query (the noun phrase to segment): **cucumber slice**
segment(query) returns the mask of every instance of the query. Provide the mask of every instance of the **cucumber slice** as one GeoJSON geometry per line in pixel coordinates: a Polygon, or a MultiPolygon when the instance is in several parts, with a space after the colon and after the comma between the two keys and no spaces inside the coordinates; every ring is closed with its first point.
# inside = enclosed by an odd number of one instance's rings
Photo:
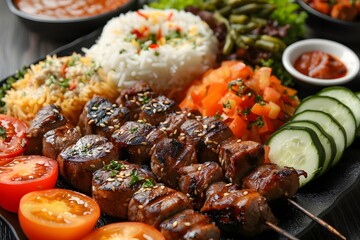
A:
{"type": "MultiPolygon", "coordinates": [[[[356,136],[359,137],[360,137],[360,127],[359,125],[356,131],[356,136]]],[[[355,92],[355,94],[360,100],[360,92],[355,92]]]]}
{"type": "Polygon", "coordinates": [[[270,147],[269,156],[270,161],[282,167],[288,166],[299,170],[303,170],[308,174],[307,178],[300,176],[300,186],[303,186],[316,177],[320,175],[321,169],[324,163],[325,157],[324,149],[320,142],[320,141],[316,134],[312,129],[305,127],[292,126],[290,127],[283,127],[272,135],[267,143],[270,147]]]}
{"type": "Polygon", "coordinates": [[[356,126],[356,122],[354,117],[351,111],[346,106],[336,99],[326,96],[322,96],[314,95],[303,100],[303,101],[298,107],[295,112],[295,114],[299,113],[306,110],[317,110],[322,111],[328,113],[334,117],[341,125],[345,129],[346,135],[346,147],[350,146],[354,140],[355,136],[356,126]]]}
{"type": "Polygon", "coordinates": [[[324,112],[313,110],[307,110],[293,116],[291,120],[292,121],[300,121],[312,119],[311,120],[318,123],[324,130],[327,133],[334,139],[336,147],[336,154],[334,159],[332,162],[331,167],[338,163],[345,149],[346,143],[346,137],[345,131],[341,125],[329,114],[324,112]]]}
{"type": "Polygon", "coordinates": [[[345,105],[350,109],[354,116],[356,121],[357,127],[359,127],[360,123],[360,99],[349,89],[345,87],[341,86],[333,86],[335,87],[330,87],[322,89],[318,94],[318,95],[323,96],[328,96],[334,98],[338,100],[345,105]]]}
{"type": "Polygon", "coordinates": [[[294,126],[307,127],[315,131],[324,149],[325,153],[325,159],[324,163],[322,167],[321,174],[325,173],[329,168],[331,166],[336,154],[336,145],[334,139],[328,134],[327,134],[319,124],[313,121],[305,120],[301,120],[297,121],[291,121],[287,123],[284,127],[288,126],[290,127],[294,126]]]}

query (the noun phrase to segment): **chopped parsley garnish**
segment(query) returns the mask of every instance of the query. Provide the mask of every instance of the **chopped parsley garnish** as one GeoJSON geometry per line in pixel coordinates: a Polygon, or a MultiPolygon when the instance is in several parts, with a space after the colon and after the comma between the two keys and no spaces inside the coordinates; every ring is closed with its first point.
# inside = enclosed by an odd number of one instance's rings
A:
{"type": "Polygon", "coordinates": [[[133,135],[138,129],[138,127],[132,127],[130,130],[130,131],[133,135]]]}
{"type": "Polygon", "coordinates": [[[251,110],[249,109],[251,108],[247,108],[243,110],[242,113],[242,114],[246,116],[249,115],[251,110]]]}
{"type": "Polygon", "coordinates": [[[140,181],[144,179],[142,178],[138,175],[138,171],[136,170],[132,170],[131,175],[130,186],[133,186],[139,182],[140,181]]]}
{"type": "Polygon", "coordinates": [[[6,133],[6,129],[4,127],[0,127],[0,137],[1,137],[5,140],[7,137],[6,133]]]}
{"type": "Polygon", "coordinates": [[[155,186],[156,182],[155,183],[154,179],[150,178],[151,179],[145,179],[144,183],[142,184],[142,188],[150,188],[154,186],[155,186]]]}
{"type": "Polygon", "coordinates": [[[147,96],[145,96],[143,97],[141,102],[143,103],[141,104],[146,104],[150,102],[151,100],[152,99],[147,96]]]}
{"type": "Polygon", "coordinates": [[[59,80],[57,83],[58,85],[62,87],[67,88],[70,86],[69,83],[69,79],[66,78],[61,81],[59,80]]]}
{"type": "Polygon", "coordinates": [[[126,52],[126,50],[125,49],[121,49],[119,52],[119,54],[122,54],[126,52]]]}
{"type": "Polygon", "coordinates": [[[104,166],[103,169],[104,170],[120,170],[124,168],[124,166],[121,162],[113,160],[112,160],[109,164],[104,166]]]}
{"type": "Polygon", "coordinates": [[[214,117],[219,120],[222,120],[222,117],[217,111],[214,117]]]}
{"type": "Polygon", "coordinates": [[[68,66],[73,66],[77,63],[76,62],[80,60],[80,57],[77,55],[73,55],[70,59],[68,63],[68,66]]]}
{"type": "Polygon", "coordinates": [[[229,100],[225,103],[223,103],[223,108],[226,108],[231,109],[231,104],[229,100]]]}

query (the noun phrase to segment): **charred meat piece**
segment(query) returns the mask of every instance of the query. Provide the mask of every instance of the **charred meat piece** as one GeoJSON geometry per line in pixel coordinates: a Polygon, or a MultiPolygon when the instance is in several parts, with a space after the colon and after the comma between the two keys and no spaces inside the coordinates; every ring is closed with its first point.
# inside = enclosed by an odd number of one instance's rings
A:
{"type": "Polygon", "coordinates": [[[181,132],[179,139],[185,136],[186,142],[192,144],[197,148],[198,152],[198,162],[206,162],[213,161],[218,162],[218,158],[219,146],[221,144],[226,140],[234,138],[234,136],[230,129],[222,122],[214,117],[206,117],[196,116],[195,119],[190,119],[184,122],[181,126],[181,132]]]}
{"type": "Polygon", "coordinates": [[[68,121],[61,112],[61,110],[57,105],[52,104],[47,106],[46,106],[39,110],[39,111],[31,122],[30,128],[27,131],[26,136],[28,139],[28,145],[25,151],[25,155],[36,155],[34,154],[41,155],[42,153],[42,141],[44,134],[48,131],[64,125],[68,122],[68,121]]]}
{"type": "Polygon", "coordinates": [[[150,188],[142,188],[134,194],[129,204],[128,209],[128,220],[130,221],[143,222],[158,228],[161,223],[165,220],[178,213],[186,209],[190,209],[192,208],[191,204],[186,195],[180,192],[160,184],[158,184],[150,188]]]}
{"type": "Polygon", "coordinates": [[[80,116],[78,125],[79,125],[84,135],[93,134],[104,136],[110,139],[113,132],[118,129],[127,121],[129,120],[129,110],[124,107],[119,107],[108,100],[104,98],[100,97],[95,97],[86,103],[86,104],[80,116]]]}
{"type": "Polygon", "coordinates": [[[178,183],[180,176],[179,169],[182,167],[187,166],[191,164],[197,163],[196,153],[194,148],[192,145],[186,144],[175,139],[165,138],[163,140],[157,143],[154,147],[152,151],[151,162],[151,168],[159,180],[168,186],[172,188],[178,188],[178,183]]]}
{"type": "Polygon", "coordinates": [[[179,182],[179,187],[180,191],[186,194],[192,202],[194,209],[198,210],[202,207],[205,200],[205,194],[207,189],[211,184],[219,181],[223,181],[223,173],[221,167],[217,163],[213,162],[208,162],[201,164],[194,164],[184,167],[179,170],[180,177],[179,182]]]}
{"type": "Polygon", "coordinates": [[[121,91],[120,95],[116,101],[116,103],[120,106],[126,107],[130,112],[130,120],[134,121],[138,119],[140,111],[142,106],[150,102],[155,96],[155,94],[147,83],[143,82],[139,82],[134,85],[128,88],[121,91]]]}
{"type": "Polygon", "coordinates": [[[158,125],[162,122],[166,120],[168,114],[175,112],[180,111],[180,107],[171,99],[168,98],[164,96],[158,96],[150,101],[150,102],[142,106],[142,110],[139,115],[139,119],[154,126],[158,125]]]}
{"type": "Polygon", "coordinates": [[[128,161],[139,164],[142,164],[150,161],[151,156],[150,153],[151,147],[158,141],[165,137],[165,135],[163,132],[148,124],[138,122],[128,121],[118,130],[113,133],[112,137],[112,141],[117,148],[121,151],[123,156],[128,159],[128,161]]]}
{"type": "MultiPolygon", "coordinates": [[[[200,116],[201,115],[199,111],[195,110],[184,110],[184,111],[172,113],[167,116],[166,120],[160,123],[159,128],[160,129],[166,133],[170,138],[178,138],[181,132],[180,129],[182,124],[184,124],[187,120],[191,119],[195,119],[196,116],[200,116]]],[[[181,135],[184,137],[179,137],[185,139],[184,134],[181,135]]]]}
{"type": "Polygon", "coordinates": [[[111,161],[109,164],[93,173],[92,188],[92,197],[99,205],[102,212],[113,217],[118,217],[126,220],[128,216],[128,205],[134,193],[140,189],[144,183],[144,185],[155,185],[155,176],[151,171],[143,166],[137,164],[133,164],[123,161],[111,161]]]}
{"type": "Polygon", "coordinates": [[[225,178],[231,182],[237,184],[241,184],[242,179],[248,174],[257,166],[264,163],[265,157],[265,153],[264,146],[259,143],[251,141],[242,141],[233,139],[224,143],[220,146],[219,157],[220,164],[225,173],[225,178]]]}
{"type": "Polygon", "coordinates": [[[93,172],[103,167],[104,165],[109,163],[113,160],[118,160],[119,155],[117,150],[112,143],[108,141],[105,137],[97,135],[86,135],[78,140],[76,143],[64,149],[59,155],[57,160],[58,160],[60,172],[66,181],[74,187],[83,192],[88,194],[91,193],[92,176],[93,172]]]}
{"type": "Polygon", "coordinates": [[[177,240],[210,240],[208,239],[216,240],[220,239],[221,234],[219,228],[212,223],[210,218],[206,216],[191,209],[187,209],[171,217],[160,224],[160,230],[166,239],[177,240]]]}
{"type": "Polygon", "coordinates": [[[81,138],[81,134],[78,128],[73,126],[69,123],[65,125],[49,131],[45,133],[43,138],[42,141],[42,154],[47,157],[54,159],[57,159],[58,156],[61,151],[65,148],[77,142],[77,140],[81,138]]]}
{"type": "Polygon", "coordinates": [[[300,175],[306,175],[305,171],[298,171],[293,168],[287,167],[282,168],[275,164],[269,164],[261,164],[253,170],[249,175],[244,178],[242,187],[245,188],[252,189],[258,192],[263,196],[269,201],[281,198],[292,198],[299,188],[299,179],[300,175]]]}
{"type": "Polygon", "coordinates": [[[201,209],[201,212],[206,214],[211,217],[211,219],[215,221],[220,228],[228,232],[238,233],[245,236],[253,236],[262,232],[267,229],[267,225],[263,224],[267,221],[275,224],[276,220],[271,210],[266,201],[266,199],[257,192],[249,189],[242,189],[240,190],[238,186],[233,184],[227,184],[224,182],[217,182],[210,186],[206,193],[206,200],[204,205],[201,209]]]}
{"type": "Polygon", "coordinates": [[[213,161],[218,162],[219,145],[220,145],[225,141],[230,139],[235,138],[232,132],[228,126],[220,120],[214,117],[204,117],[202,121],[203,127],[203,132],[201,133],[202,137],[203,144],[199,151],[199,162],[204,162],[213,161]]]}

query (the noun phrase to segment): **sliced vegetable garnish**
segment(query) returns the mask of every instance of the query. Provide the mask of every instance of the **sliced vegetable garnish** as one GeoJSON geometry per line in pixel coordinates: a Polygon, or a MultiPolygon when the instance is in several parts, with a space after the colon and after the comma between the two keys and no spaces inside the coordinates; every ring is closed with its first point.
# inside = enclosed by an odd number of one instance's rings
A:
{"type": "Polygon", "coordinates": [[[56,183],[58,175],[58,165],[56,161],[52,159],[41,156],[17,156],[7,163],[1,166],[0,167],[0,205],[5,209],[9,211],[18,212],[19,202],[22,196],[32,191],[53,188],[56,183]]]}
{"type": "Polygon", "coordinates": [[[91,198],[80,193],[64,189],[48,189],[50,190],[36,191],[27,194],[20,200],[19,215],[20,224],[26,236],[31,239],[73,240],[80,239],[93,230],[100,215],[100,209],[97,203],[91,198]]]}

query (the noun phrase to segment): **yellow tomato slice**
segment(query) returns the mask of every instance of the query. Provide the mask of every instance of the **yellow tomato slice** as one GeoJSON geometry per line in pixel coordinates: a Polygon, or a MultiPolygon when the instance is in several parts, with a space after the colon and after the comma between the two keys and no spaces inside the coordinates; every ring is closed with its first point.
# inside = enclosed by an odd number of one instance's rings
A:
{"type": "Polygon", "coordinates": [[[100,215],[100,209],[97,203],[91,198],[80,193],[64,189],[49,189],[51,190],[37,191],[26,194],[20,201],[19,214],[19,218],[20,224],[26,236],[30,239],[43,240],[41,239],[63,240],[80,239],[93,230],[100,215]]]}
{"type": "Polygon", "coordinates": [[[137,222],[121,222],[119,223],[115,223],[107,225],[95,230],[84,238],[81,240],[165,240],[164,236],[156,229],[148,224],[137,222]]]}

